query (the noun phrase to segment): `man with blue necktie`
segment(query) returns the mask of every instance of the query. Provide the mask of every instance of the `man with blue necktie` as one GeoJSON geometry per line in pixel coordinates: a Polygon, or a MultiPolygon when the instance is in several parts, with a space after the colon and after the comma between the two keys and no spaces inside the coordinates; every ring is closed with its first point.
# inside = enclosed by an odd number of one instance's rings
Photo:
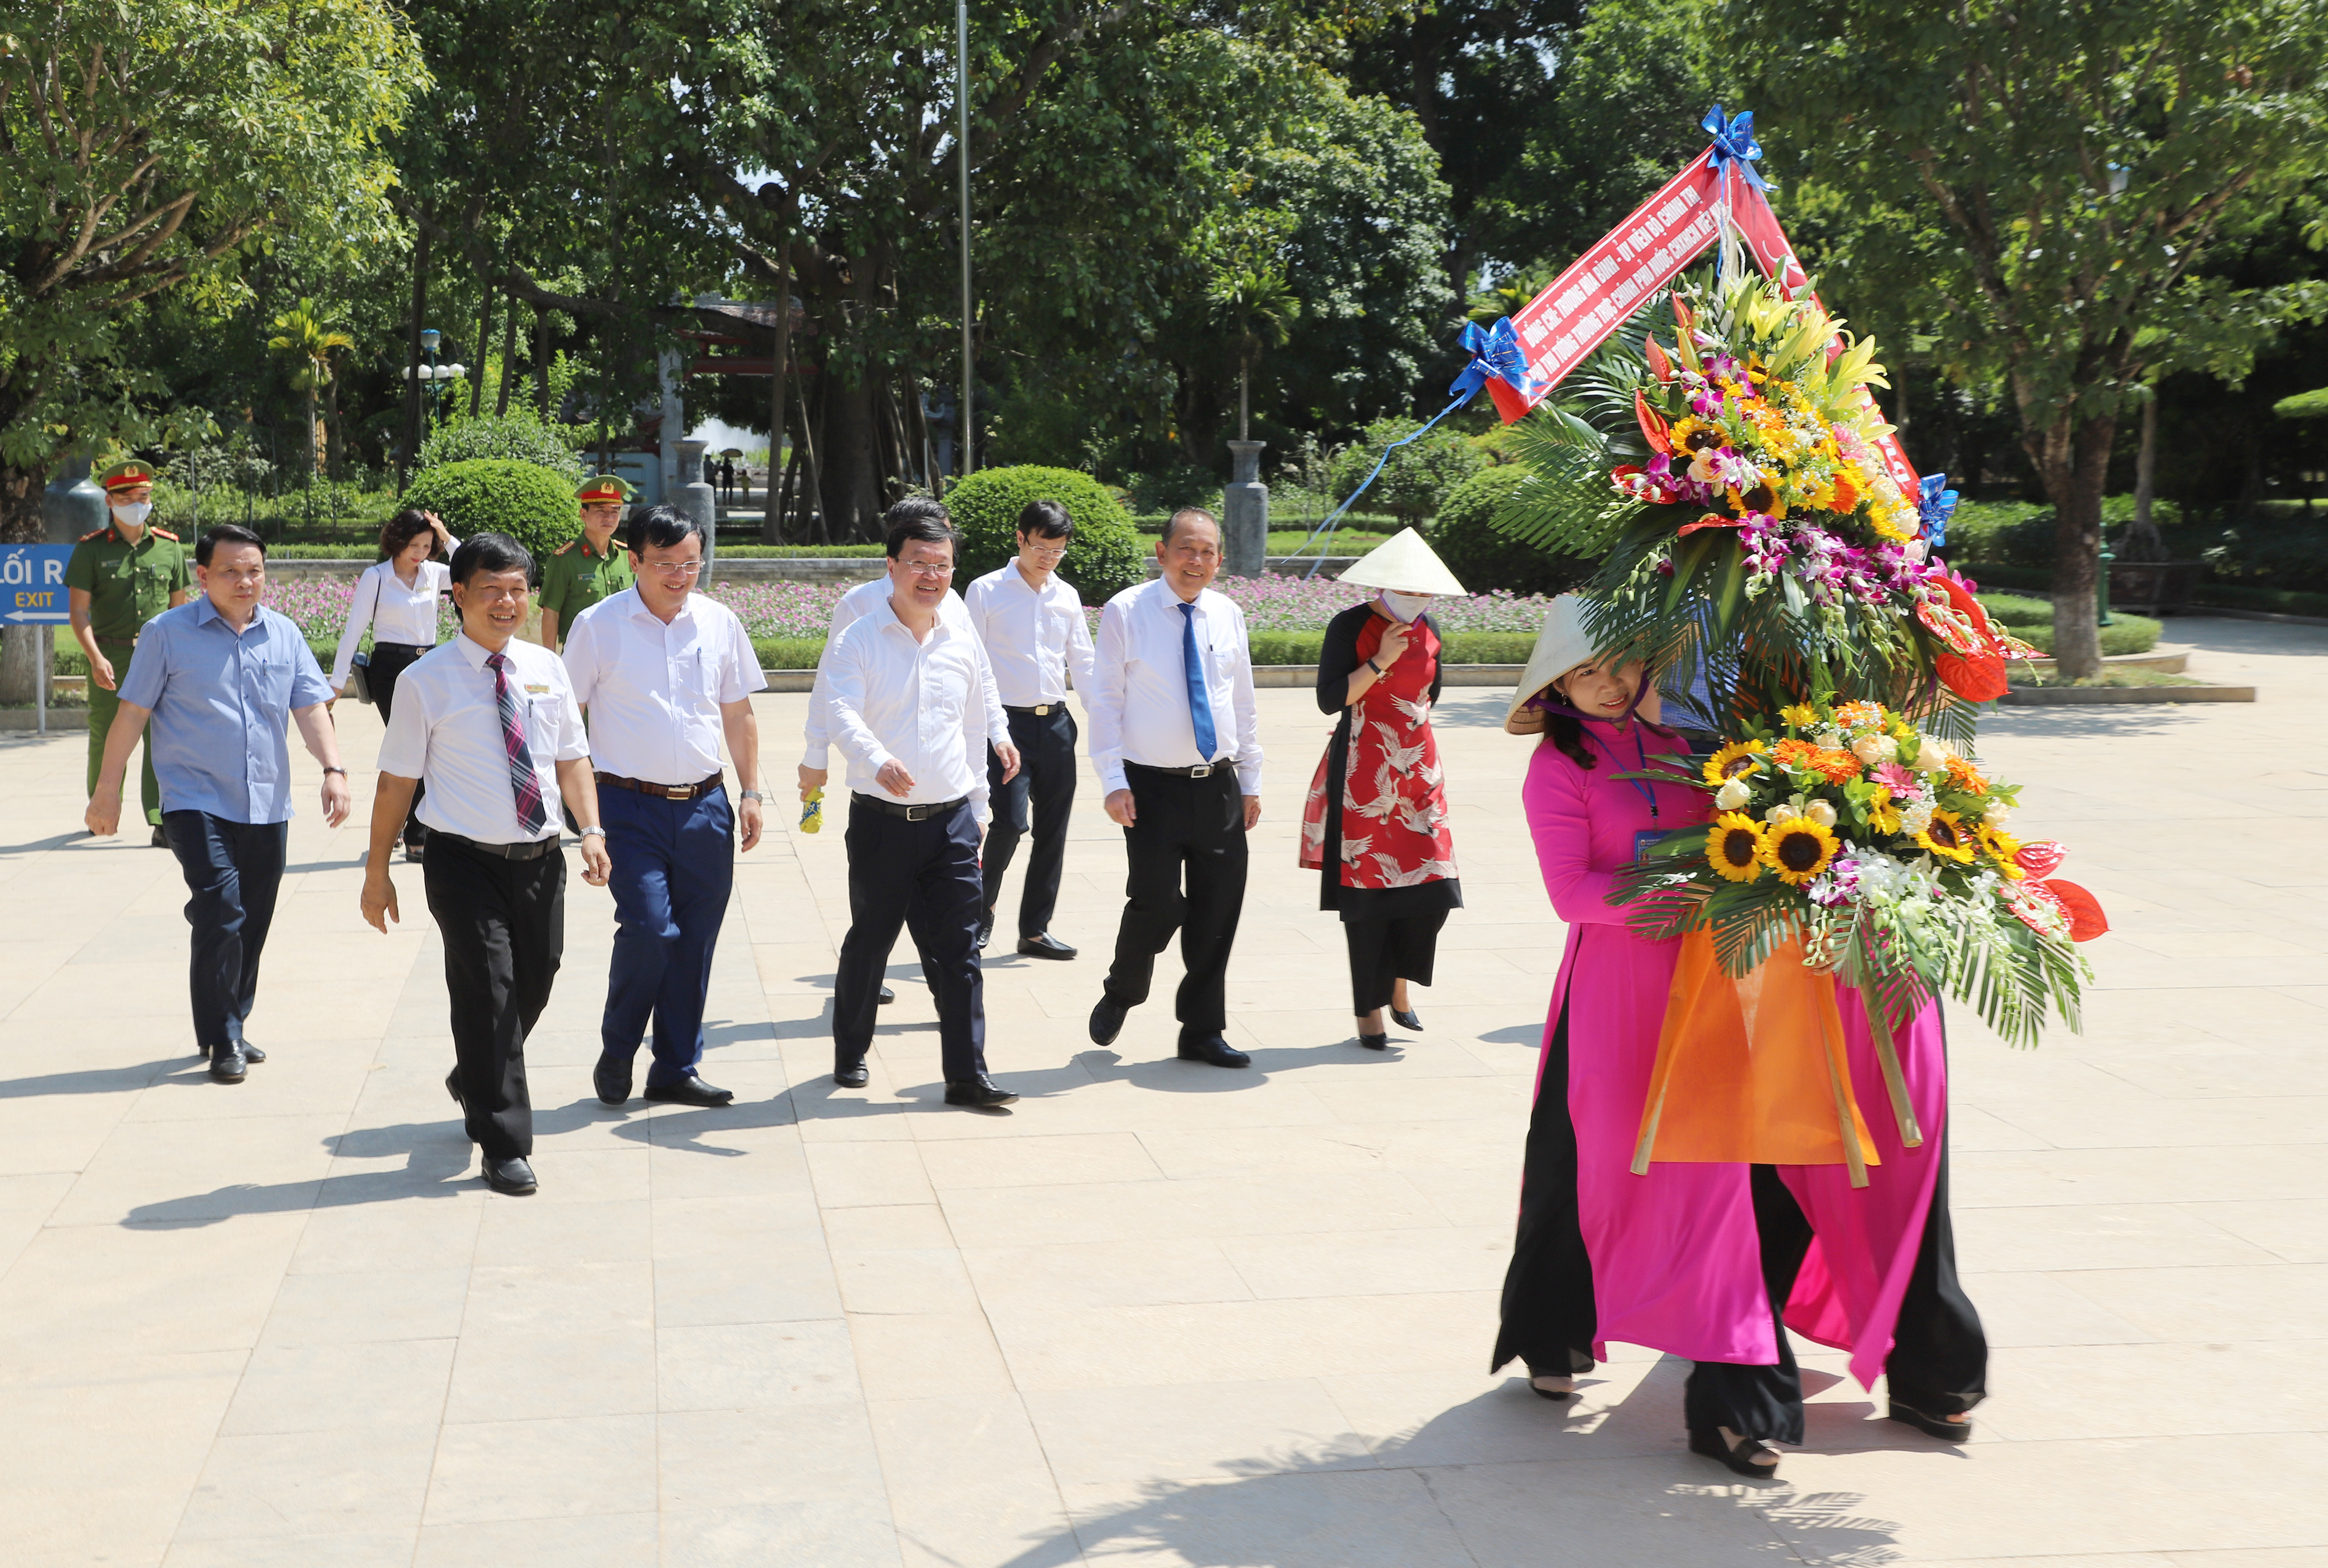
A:
{"type": "Polygon", "coordinates": [[[1160,576],[1113,597],[1103,612],[1092,690],[1086,699],[1093,756],[1108,816],[1125,830],[1128,857],[1127,903],[1103,996],[1090,1017],[1090,1038],[1103,1047],[1116,1040],[1130,1009],[1147,1000],[1155,958],[1179,931],[1185,973],[1176,1000],[1179,1058],[1227,1067],[1246,1066],[1251,1057],[1225,1043],[1225,980],[1247,880],[1247,831],[1259,821],[1262,760],[1247,631],[1240,607],[1208,587],[1222,564],[1220,525],[1208,511],[1186,507],[1170,517],[1156,549],[1160,576]]]}

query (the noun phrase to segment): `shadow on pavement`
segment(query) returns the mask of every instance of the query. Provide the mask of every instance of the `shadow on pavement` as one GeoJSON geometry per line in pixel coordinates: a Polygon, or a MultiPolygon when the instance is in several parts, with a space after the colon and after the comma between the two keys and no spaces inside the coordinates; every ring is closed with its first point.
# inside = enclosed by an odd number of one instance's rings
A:
{"type": "Polygon", "coordinates": [[[407,1162],[402,1169],[350,1172],[319,1178],[263,1185],[228,1185],[209,1192],[137,1206],[120,1223],[126,1225],[207,1226],[235,1217],[455,1195],[470,1188],[474,1179],[472,1147],[456,1116],[438,1122],[404,1123],[341,1134],[324,1141],[336,1157],[372,1160],[403,1153],[407,1162]]]}
{"type": "Polygon", "coordinates": [[[0,1080],[0,1100],[65,1094],[119,1093],[145,1089],[174,1072],[183,1072],[190,1081],[207,1073],[205,1061],[188,1053],[164,1060],[113,1068],[92,1068],[9,1080],[0,1080]]]}
{"type": "Polygon", "coordinates": [[[1671,1453],[1642,1452],[1637,1441],[1596,1442],[1596,1423],[1569,1419],[1528,1397],[1516,1377],[1373,1450],[1355,1432],[1310,1450],[1225,1461],[1225,1477],[1148,1484],[1133,1500],[1075,1518],[1069,1530],[1028,1545],[1001,1568],[1040,1568],[1149,1554],[1197,1568],[1435,1568],[1439,1564],[1525,1568],[1562,1562],[1619,1564],[1688,1563],[1693,1568],[1764,1568],[1775,1562],[1875,1563],[1894,1560],[1898,1525],[1862,1515],[1863,1493],[1800,1491],[1785,1480],[1737,1480],[1710,1460],[1685,1453],[1676,1430],[1671,1453]]]}

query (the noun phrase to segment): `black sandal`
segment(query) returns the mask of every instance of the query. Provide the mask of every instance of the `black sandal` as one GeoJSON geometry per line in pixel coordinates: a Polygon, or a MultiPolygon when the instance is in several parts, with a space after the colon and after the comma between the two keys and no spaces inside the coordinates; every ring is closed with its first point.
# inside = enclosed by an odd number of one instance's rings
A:
{"type": "Polygon", "coordinates": [[[1948,1441],[1963,1441],[1971,1434],[1973,1423],[1968,1419],[1952,1421],[1920,1411],[1895,1399],[1889,1404],[1889,1419],[1912,1426],[1929,1435],[1948,1441]]]}
{"type": "Polygon", "coordinates": [[[1776,1462],[1767,1465],[1754,1462],[1754,1456],[1767,1452],[1775,1460],[1779,1457],[1775,1451],[1753,1437],[1741,1437],[1734,1447],[1725,1447],[1718,1432],[1692,1430],[1689,1434],[1689,1447],[1693,1452],[1716,1459],[1734,1473],[1754,1479],[1769,1479],[1777,1475],[1776,1462]]]}
{"type": "MultiPolygon", "coordinates": [[[[1531,1374],[1529,1383],[1530,1391],[1541,1398],[1555,1402],[1564,1402],[1574,1397],[1575,1392],[1572,1386],[1570,1390],[1562,1391],[1546,1389],[1536,1385],[1535,1378],[1538,1375],[1531,1374]]],[[[1569,1375],[1540,1375],[1551,1376],[1565,1376],[1569,1375]]],[[[1574,1382],[1572,1376],[1569,1381],[1574,1382]]]]}

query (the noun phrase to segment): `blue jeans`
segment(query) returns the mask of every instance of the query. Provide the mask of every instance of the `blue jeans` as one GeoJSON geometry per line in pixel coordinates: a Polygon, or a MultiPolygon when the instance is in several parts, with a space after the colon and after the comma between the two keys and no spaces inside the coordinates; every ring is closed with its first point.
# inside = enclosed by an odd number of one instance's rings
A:
{"type": "Polygon", "coordinates": [[[652,1023],[653,1061],[646,1079],[650,1087],[673,1084],[696,1073],[705,1048],[703,1019],[715,948],[734,882],[735,831],[732,810],[724,786],[693,801],[676,801],[604,785],[597,797],[612,868],[609,882],[618,920],[602,1026],[602,1049],[625,1061],[634,1056],[652,1023]]]}
{"type": "Polygon", "coordinates": [[[242,1042],[244,1026],[254,1002],[262,951],[270,926],[286,859],[288,822],[247,824],[192,810],[164,812],[163,824],[168,843],[179,860],[191,895],[184,912],[192,928],[189,992],[197,1046],[206,1050],[242,1042]]]}

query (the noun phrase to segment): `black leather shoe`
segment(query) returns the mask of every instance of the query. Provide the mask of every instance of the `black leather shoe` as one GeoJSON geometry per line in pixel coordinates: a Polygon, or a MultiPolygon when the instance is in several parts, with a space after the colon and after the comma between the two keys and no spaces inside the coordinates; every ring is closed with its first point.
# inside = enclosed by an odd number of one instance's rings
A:
{"type": "MultiPolygon", "coordinates": [[[[247,1063],[256,1064],[267,1061],[267,1054],[259,1047],[247,1041],[242,1044],[240,1048],[247,1063]]],[[[211,1052],[207,1046],[197,1046],[197,1057],[208,1057],[211,1052]]]]}
{"type": "Polygon", "coordinates": [[[865,1062],[860,1060],[853,1064],[837,1066],[834,1075],[834,1081],[838,1085],[847,1088],[864,1088],[869,1081],[869,1070],[865,1062]]]}
{"type": "Polygon", "coordinates": [[[526,1160],[514,1157],[501,1160],[487,1156],[481,1161],[483,1178],[493,1190],[510,1196],[531,1195],[538,1190],[538,1182],[526,1160]]]}
{"type": "Polygon", "coordinates": [[[245,1080],[248,1059],[240,1047],[230,1043],[214,1048],[211,1054],[209,1074],[212,1081],[226,1084],[239,1084],[245,1080]]]}
{"type": "Polygon", "coordinates": [[[699,1075],[690,1075],[676,1083],[661,1085],[650,1084],[643,1092],[643,1098],[650,1102],[677,1103],[703,1107],[722,1106],[734,1102],[734,1093],[709,1084],[699,1075]]]}
{"type": "Polygon", "coordinates": [[[1128,1007],[1104,995],[1093,1009],[1089,1022],[1089,1037],[1095,1045],[1105,1047],[1112,1045],[1119,1037],[1129,1011],[1128,1007]]]}
{"type": "Polygon", "coordinates": [[[609,1105],[622,1105],[629,1098],[634,1085],[633,1062],[603,1051],[593,1071],[594,1088],[602,1102],[609,1105]]]}
{"type": "Polygon", "coordinates": [[[976,951],[983,952],[989,945],[991,939],[994,923],[992,911],[989,910],[981,919],[976,934],[976,951]]]}
{"type": "Polygon", "coordinates": [[[1361,1031],[1356,1035],[1357,1042],[1365,1048],[1378,1051],[1387,1050],[1389,1042],[1387,1034],[1368,1034],[1361,1031]]]}
{"type": "Polygon", "coordinates": [[[1179,1059],[1202,1062],[1218,1066],[1241,1068],[1250,1066],[1251,1056],[1227,1046],[1221,1037],[1216,1034],[1195,1038],[1182,1037],[1177,1053],[1179,1059]]]}
{"type": "Polygon", "coordinates": [[[945,1103],[950,1105],[981,1108],[999,1106],[1017,1102],[1018,1095],[998,1085],[982,1074],[972,1080],[947,1082],[944,1097],[945,1103]]]}
{"type": "Polygon", "coordinates": [[[885,984],[879,988],[878,998],[878,1004],[885,1005],[894,1002],[896,999],[895,994],[891,988],[885,984]]]}
{"type": "Polygon", "coordinates": [[[1029,937],[1022,937],[1016,946],[1018,954],[1034,958],[1055,960],[1071,960],[1076,956],[1077,949],[1056,939],[1047,932],[1029,937]]]}
{"type": "Polygon", "coordinates": [[[1390,1016],[1402,1028],[1421,1033],[1423,1028],[1417,1013],[1411,1009],[1406,1010],[1391,1009],[1390,1016]]]}
{"type": "Polygon", "coordinates": [[[170,847],[164,828],[159,824],[153,826],[149,841],[151,847],[166,848],[170,847]]]}
{"type": "Polygon", "coordinates": [[[459,1069],[456,1065],[447,1075],[445,1080],[445,1084],[450,1096],[456,1104],[460,1106],[465,1115],[465,1101],[459,1086],[458,1078],[459,1069]]]}

